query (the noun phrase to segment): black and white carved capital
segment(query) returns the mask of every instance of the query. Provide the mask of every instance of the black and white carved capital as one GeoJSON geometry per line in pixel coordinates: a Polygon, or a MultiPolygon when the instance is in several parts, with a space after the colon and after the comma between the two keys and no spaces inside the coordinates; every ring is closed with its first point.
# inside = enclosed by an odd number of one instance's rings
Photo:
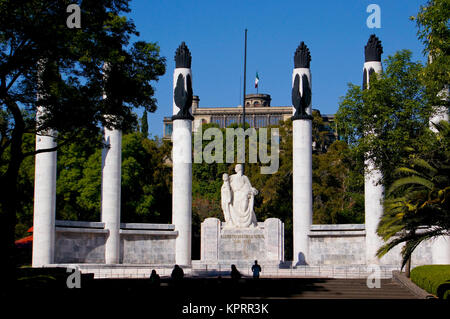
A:
{"type": "Polygon", "coordinates": [[[185,85],[185,79],[183,75],[179,74],[177,79],[176,86],[174,90],[174,99],[176,106],[180,109],[178,113],[172,116],[172,120],[176,120],[180,119],[187,120],[194,120],[194,118],[190,112],[191,106],[192,108],[193,94],[191,76],[188,74],[186,77],[186,88],[185,85]]]}
{"type": "Polygon", "coordinates": [[[310,65],[311,57],[309,49],[305,44],[303,40],[297,48],[294,55],[294,67],[297,68],[310,68],[310,65]]]}
{"type": "Polygon", "coordinates": [[[191,54],[185,42],[182,42],[180,46],[177,48],[175,56],[176,68],[191,68],[191,61],[192,59],[191,54]]]}
{"type": "Polygon", "coordinates": [[[299,73],[294,77],[294,82],[292,90],[292,103],[294,107],[295,111],[294,115],[291,117],[292,121],[301,119],[306,120],[311,120],[314,118],[306,112],[311,103],[311,90],[308,78],[306,74],[301,75],[301,79],[299,73]],[[302,89],[302,93],[300,93],[300,85],[301,85],[302,89]],[[300,84],[300,78],[302,83],[300,84]]]}
{"type": "Polygon", "coordinates": [[[381,62],[381,56],[383,52],[383,48],[381,42],[376,36],[375,34],[372,34],[369,39],[365,47],[365,62],[376,61],[381,62]]]}

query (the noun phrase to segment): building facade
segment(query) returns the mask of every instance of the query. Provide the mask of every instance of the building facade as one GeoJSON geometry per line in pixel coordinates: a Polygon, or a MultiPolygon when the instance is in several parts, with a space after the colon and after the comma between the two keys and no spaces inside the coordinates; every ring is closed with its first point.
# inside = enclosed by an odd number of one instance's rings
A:
{"type": "MultiPolygon", "coordinates": [[[[247,94],[245,100],[245,121],[252,127],[256,128],[267,127],[273,125],[277,125],[282,121],[290,119],[293,113],[293,106],[271,106],[271,96],[268,94],[247,94]]],[[[209,107],[201,108],[199,105],[200,100],[198,96],[193,96],[192,111],[194,118],[193,131],[197,128],[200,123],[214,123],[218,124],[220,128],[225,128],[233,124],[237,124],[242,123],[243,109],[241,105],[234,107],[209,107]]],[[[164,125],[163,138],[170,139],[172,134],[172,121],[171,117],[164,117],[163,123],[164,125]]],[[[321,115],[331,135],[335,136],[334,123],[334,115],[325,114],[321,115]]]]}

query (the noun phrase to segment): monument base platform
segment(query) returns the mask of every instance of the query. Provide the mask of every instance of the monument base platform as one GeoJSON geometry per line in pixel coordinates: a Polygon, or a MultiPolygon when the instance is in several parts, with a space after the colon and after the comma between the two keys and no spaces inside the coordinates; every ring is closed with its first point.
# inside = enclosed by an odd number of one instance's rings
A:
{"type": "Polygon", "coordinates": [[[234,264],[253,262],[257,260],[260,262],[272,262],[276,264],[284,261],[284,225],[279,219],[271,218],[262,223],[258,223],[258,227],[240,228],[229,228],[217,218],[207,218],[201,225],[201,262],[207,263],[234,264]]]}
{"type": "MultiPolygon", "coordinates": [[[[374,275],[374,269],[365,265],[338,265],[316,266],[301,266],[293,267],[291,262],[276,263],[274,262],[259,262],[262,269],[261,278],[330,278],[349,279],[366,278],[370,275],[374,275]]],[[[95,279],[116,278],[141,279],[149,278],[153,268],[163,278],[170,277],[173,267],[166,265],[144,264],[139,265],[131,264],[115,264],[111,265],[99,264],[50,264],[43,267],[53,267],[71,269],[67,274],[72,273],[73,269],[79,269],[83,274],[93,273],[95,279]]],[[[182,267],[187,278],[208,278],[221,276],[225,278],[229,278],[231,270],[231,263],[226,262],[210,263],[206,263],[199,260],[193,260],[191,267],[182,267]]],[[[251,278],[252,274],[251,267],[253,263],[251,261],[245,262],[241,261],[235,264],[238,270],[244,277],[251,278]]],[[[381,279],[385,279],[392,278],[392,271],[399,270],[399,266],[392,265],[380,266],[378,274],[381,279]]]]}

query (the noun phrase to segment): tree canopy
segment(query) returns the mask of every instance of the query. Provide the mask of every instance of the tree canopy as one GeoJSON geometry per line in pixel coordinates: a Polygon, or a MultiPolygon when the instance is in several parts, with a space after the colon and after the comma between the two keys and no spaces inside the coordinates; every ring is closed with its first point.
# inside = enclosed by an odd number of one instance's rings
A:
{"type": "Polygon", "coordinates": [[[382,172],[388,183],[390,174],[399,164],[404,163],[406,146],[421,148],[418,137],[422,135],[428,124],[429,117],[431,113],[431,106],[427,97],[424,84],[417,80],[423,72],[423,66],[418,62],[411,61],[411,52],[407,50],[402,50],[387,58],[384,62],[384,72],[379,75],[374,73],[370,80],[370,89],[365,90],[357,85],[350,84],[347,94],[341,99],[336,118],[339,133],[352,147],[355,152],[359,165],[364,165],[364,158],[371,159],[382,172]]]}
{"type": "Polygon", "coordinates": [[[48,1],[36,0],[19,1],[11,0],[1,0],[0,5],[0,164],[3,168],[0,177],[0,243],[2,255],[7,256],[7,262],[1,265],[11,269],[13,252],[14,229],[19,196],[17,182],[21,165],[26,157],[37,153],[24,150],[24,136],[28,133],[37,133],[51,135],[56,139],[59,147],[86,137],[98,142],[99,127],[118,128],[128,130],[137,123],[133,108],[143,107],[151,113],[157,108],[152,81],[156,81],[165,71],[165,58],[160,56],[158,44],[140,41],[130,42],[131,37],[139,35],[133,22],[122,15],[130,10],[128,0],[109,0],[89,1],[55,0],[48,1]],[[68,4],[79,4],[81,11],[81,28],[69,28],[66,23],[68,4]],[[37,124],[35,120],[38,106],[42,110],[37,124]]]}

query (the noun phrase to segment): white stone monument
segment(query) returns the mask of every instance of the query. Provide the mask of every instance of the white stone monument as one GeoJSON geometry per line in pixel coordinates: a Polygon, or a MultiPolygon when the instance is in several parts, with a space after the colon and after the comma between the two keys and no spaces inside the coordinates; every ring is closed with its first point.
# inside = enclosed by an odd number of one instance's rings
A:
{"type": "Polygon", "coordinates": [[[258,260],[265,262],[273,262],[277,264],[284,260],[284,225],[279,219],[269,218],[263,223],[258,223],[254,210],[254,197],[259,193],[251,184],[247,176],[243,175],[243,169],[241,164],[236,164],[234,175],[223,174],[223,184],[221,188],[221,203],[225,221],[223,224],[218,218],[208,218],[201,224],[201,262],[212,263],[222,263],[229,266],[230,262],[238,264],[258,260]]]}
{"type": "Polygon", "coordinates": [[[312,214],[313,210],[312,203],[312,118],[311,95],[311,80],[310,63],[311,59],[310,52],[306,45],[302,42],[297,49],[294,56],[294,68],[292,78],[293,88],[292,86],[293,119],[293,265],[300,265],[308,264],[309,246],[309,234],[312,221],[312,214]]]}
{"type": "Polygon", "coordinates": [[[105,264],[118,264],[120,261],[120,237],[121,193],[121,156],[122,134],[121,130],[115,129],[111,130],[105,127],[104,130],[104,140],[105,146],[102,152],[102,185],[101,191],[102,195],[101,210],[101,221],[105,223],[105,229],[109,230],[109,235],[106,241],[105,248],[105,264]]]}
{"type": "MultiPolygon", "coordinates": [[[[35,178],[34,201],[33,238],[32,267],[42,267],[45,265],[52,264],[54,259],[55,233],[55,217],[56,195],[56,180],[57,158],[57,151],[45,152],[36,154],[35,159],[35,178]]],[[[36,150],[51,149],[57,146],[55,140],[51,132],[44,132],[36,134],[36,150]]],[[[45,111],[38,106],[36,115],[38,123],[40,115],[45,111]]]]}
{"type": "MultiPolygon", "coordinates": [[[[383,245],[383,241],[378,235],[376,231],[380,220],[383,214],[384,186],[378,182],[382,179],[381,171],[375,168],[372,160],[367,159],[365,162],[365,180],[364,187],[365,209],[366,251],[366,264],[378,264],[379,260],[376,256],[377,250],[383,245]]],[[[384,52],[380,41],[375,35],[371,35],[365,48],[365,60],[363,72],[363,88],[369,88],[370,76],[374,73],[378,74],[382,72],[381,55],[384,52]]],[[[367,132],[367,134],[373,134],[373,132],[367,132]]]]}
{"type": "MultiPolygon", "coordinates": [[[[449,121],[449,116],[447,104],[450,97],[449,86],[450,85],[446,85],[444,89],[439,92],[439,97],[443,102],[441,106],[435,106],[433,109],[433,113],[429,120],[429,127],[433,132],[437,133],[438,131],[434,125],[442,121],[449,121]]],[[[434,239],[432,248],[433,264],[450,264],[450,236],[441,236],[434,239]]],[[[429,63],[432,63],[432,59],[429,55],[429,63]]]]}
{"type": "MultiPolygon", "coordinates": [[[[120,236],[121,202],[121,189],[122,137],[122,132],[118,129],[110,129],[104,126],[104,146],[102,152],[102,160],[101,207],[101,221],[105,224],[105,228],[109,233],[105,245],[105,264],[118,264],[120,261],[120,236]]],[[[103,68],[105,72],[104,80],[107,80],[106,72],[109,70],[110,64],[105,62],[103,68]]],[[[105,119],[115,119],[110,115],[105,115],[105,119]]],[[[104,92],[103,99],[108,98],[104,92]]]]}
{"type": "MultiPolygon", "coordinates": [[[[44,152],[36,154],[35,159],[34,209],[33,224],[33,234],[32,267],[42,267],[45,265],[53,263],[54,259],[55,243],[55,219],[56,197],[57,154],[56,150],[51,152],[44,152]]],[[[36,126],[38,130],[36,137],[36,151],[56,148],[57,145],[55,140],[56,132],[49,129],[45,130],[40,130],[41,123],[40,118],[47,111],[44,107],[38,106],[36,112],[36,126]]],[[[39,61],[38,80],[38,86],[42,84],[41,79],[41,75],[44,70],[46,60],[39,61]]],[[[41,89],[38,87],[37,101],[41,96],[41,89]]]]}
{"type": "Polygon", "coordinates": [[[191,265],[191,247],[192,225],[192,127],[193,118],[191,111],[193,95],[192,86],[191,59],[191,55],[188,48],[184,42],[178,48],[175,55],[176,67],[174,71],[173,82],[174,91],[173,108],[173,131],[172,138],[173,144],[172,155],[173,161],[172,222],[175,226],[175,231],[178,231],[178,236],[176,240],[176,263],[180,265],[187,266],[191,265]]]}
{"type": "Polygon", "coordinates": [[[253,209],[254,203],[254,196],[258,194],[257,190],[253,188],[247,176],[243,175],[243,168],[241,164],[237,164],[235,168],[236,174],[229,176],[227,174],[223,174],[223,180],[224,182],[221,189],[221,200],[223,213],[224,213],[226,228],[240,228],[257,227],[257,220],[253,209]]]}

